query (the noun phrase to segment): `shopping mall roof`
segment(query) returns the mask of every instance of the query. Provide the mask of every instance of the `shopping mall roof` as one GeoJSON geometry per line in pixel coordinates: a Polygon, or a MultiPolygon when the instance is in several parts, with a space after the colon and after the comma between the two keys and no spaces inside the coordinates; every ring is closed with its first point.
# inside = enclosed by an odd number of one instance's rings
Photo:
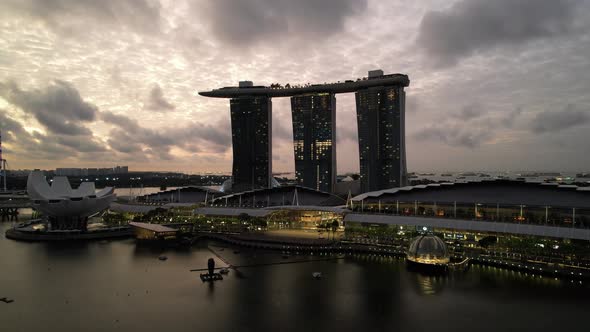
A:
{"type": "Polygon", "coordinates": [[[168,227],[158,224],[154,224],[139,222],[129,222],[129,225],[135,227],[144,229],[158,233],[171,232],[176,232],[179,230],[172,228],[168,227]]]}
{"type": "Polygon", "coordinates": [[[466,181],[451,183],[436,183],[424,185],[409,186],[364,193],[353,198],[354,202],[366,201],[376,201],[380,200],[384,202],[398,201],[403,202],[447,202],[516,205],[544,206],[590,208],[590,188],[571,185],[561,185],[554,183],[529,182],[514,180],[503,180],[485,179],[487,180],[466,181]]]}
{"type": "Polygon", "coordinates": [[[529,235],[545,237],[566,238],[584,240],[590,240],[590,229],[585,229],[566,227],[561,227],[527,224],[495,222],[453,219],[439,218],[429,218],[409,216],[399,216],[389,215],[348,213],[344,218],[344,222],[356,222],[368,224],[380,224],[399,225],[417,227],[426,227],[440,229],[460,230],[465,231],[486,232],[512,234],[529,235]]]}
{"type": "Polygon", "coordinates": [[[235,217],[241,214],[246,214],[253,217],[265,217],[277,211],[263,209],[241,208],[235,208],[213,207],[202,207],[194,210],[194,214],[200,214],[210,216],[220,216],[235,217]]]}

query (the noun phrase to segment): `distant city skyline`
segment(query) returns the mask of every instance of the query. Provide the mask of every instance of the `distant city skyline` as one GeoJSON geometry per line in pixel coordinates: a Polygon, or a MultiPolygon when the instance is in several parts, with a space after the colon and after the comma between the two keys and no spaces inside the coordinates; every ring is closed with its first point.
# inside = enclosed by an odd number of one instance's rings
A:
{"type": "MultiPolygon", "coordinates": [[[[456,171],[590,171],[590,155],[586,153],[590,134],[590,82],[586,78],[590,68],[590,3],[581,1],[536,1],[486,0],[430,1],[422,3],[338,0],[292,2],[263,0],[177,1],[100,1],[91,6],[79,1],[6,0],[0,3],[0,121],[3,153],[10,169],[29,168],[107,167],[117,164],[129,165],[129,170],[178,171],[189,173],[232,172],[230,114],[226,100],[197,96],[197,91],[235,84],[241,80],[252,80],[255,85],[320,83],[342,81],[366,76],[366,71],[380,67],[387,73],[408,73],[413,83],[406,90],[406,129],[407,167],[409,172],[456,171]],[[243,6],[250,6],[252,15],[244,15],[243,6]]],[[[359,171],[355,98],[353,93],[337,95],[337,174],[359,171]]],[[[292,124],[289,98],[273,99],[273,172],[294,172],[292,124]]]]}

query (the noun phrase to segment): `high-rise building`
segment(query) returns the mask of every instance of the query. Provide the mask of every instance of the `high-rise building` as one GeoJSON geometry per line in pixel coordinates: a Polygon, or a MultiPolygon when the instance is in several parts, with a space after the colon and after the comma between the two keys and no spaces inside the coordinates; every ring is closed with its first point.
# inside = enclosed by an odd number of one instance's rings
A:
{"type": "Polygon", "coordinates": [[[265,96],[241,96],[230,100],[233,154],[232,181],[232,191],[240,191],[271,187],[272,182],[272,154],[271,150],[272,132],[272,100],[265,96]]]}
{"type": "Polygon", "coordinates": [[[406,163],[404,129],[405,96],[404,87],[410,86],[409,76],[402,74],[384,74],[382,70],[371,70],[366,78],[333,83],[294,85],[273,83],[269,86],[254,86],[251,81],[241,81],[239,85],[198,92],[203,96],[217,98],[229,98],[231,107],[233,151],[233,192],[256,188],[269,187],[272,182],[271,171],[271,97],[292,97],[294,147],[296,175],[299,184],[307,187],[333,192],[336,170],[335,127],[335,94],[355,92],[356,96],[362,192],[406,185],[406,163]]]}
{"type": "MultiPolygon", "coordinates": [[[[365,192],[405,186],[407,182],[405,143],[405,92],[402,85],[391,85],[389,86],[374,86],[358,90],[355,94],[356,99],[359,151],[361,191],[365,192]]],[[[378,73],[370,73],[369,80],[380,77],[378,73]]]]}
{"type": "Polygon", "coordinates": [[[336,179],[336,134],[335,120],[336,100],[334,94],[330,93],[312,93],[314,94],[299,95],[291,97],[293,133],[296,181],[300,185],[322,191],[333,192],[336,179]]]}

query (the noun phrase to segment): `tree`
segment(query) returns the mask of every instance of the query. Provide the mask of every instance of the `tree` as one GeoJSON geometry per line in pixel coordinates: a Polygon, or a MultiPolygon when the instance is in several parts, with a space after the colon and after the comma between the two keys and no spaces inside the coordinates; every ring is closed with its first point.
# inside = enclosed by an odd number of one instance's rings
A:
{"type": "Polygon", "coordinates": [[[331,228],[333,233],[333,241],[335,237],[335,233],[339,226],[339,222],[337,220],[333,220],[331,224],[331,228]]]}
{"type": "Polygon", "coordinates": [[[238,216],[238,220],[243,223],[250,221],[251,217],[246,213],[240,213],[238,216]]]}

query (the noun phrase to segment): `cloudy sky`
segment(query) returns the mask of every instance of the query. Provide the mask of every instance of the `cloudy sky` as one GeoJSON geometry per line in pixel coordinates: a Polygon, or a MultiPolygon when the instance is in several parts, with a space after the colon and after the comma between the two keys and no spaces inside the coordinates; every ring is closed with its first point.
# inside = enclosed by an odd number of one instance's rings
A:
{"type": "MultiPolygon", "coordinates": [[[[407,73],[410,77],[406,109],[408,167],[410,171],[533,170],[590,171],[590,0],[446,0],[418,1],[396,0],[178,0],[1,0],[0,5],[0,126],[5,156],[11,168],[97,167],[124,164],[135,170],[169,170],[189,172],[231,171],[231,143],[228,100],[199,97],[196,91],[237,84],[238,80],[252,80],[257,84],[284,83],[319,83],[365,77],[368,70],[380,68],[387,73],[407,73]]],[[[337,95],[338,173],[358,170],[354,94],[337,95]]],[[[273,99],[273,171],[293,171],[289,99],[273,99]]]]}

